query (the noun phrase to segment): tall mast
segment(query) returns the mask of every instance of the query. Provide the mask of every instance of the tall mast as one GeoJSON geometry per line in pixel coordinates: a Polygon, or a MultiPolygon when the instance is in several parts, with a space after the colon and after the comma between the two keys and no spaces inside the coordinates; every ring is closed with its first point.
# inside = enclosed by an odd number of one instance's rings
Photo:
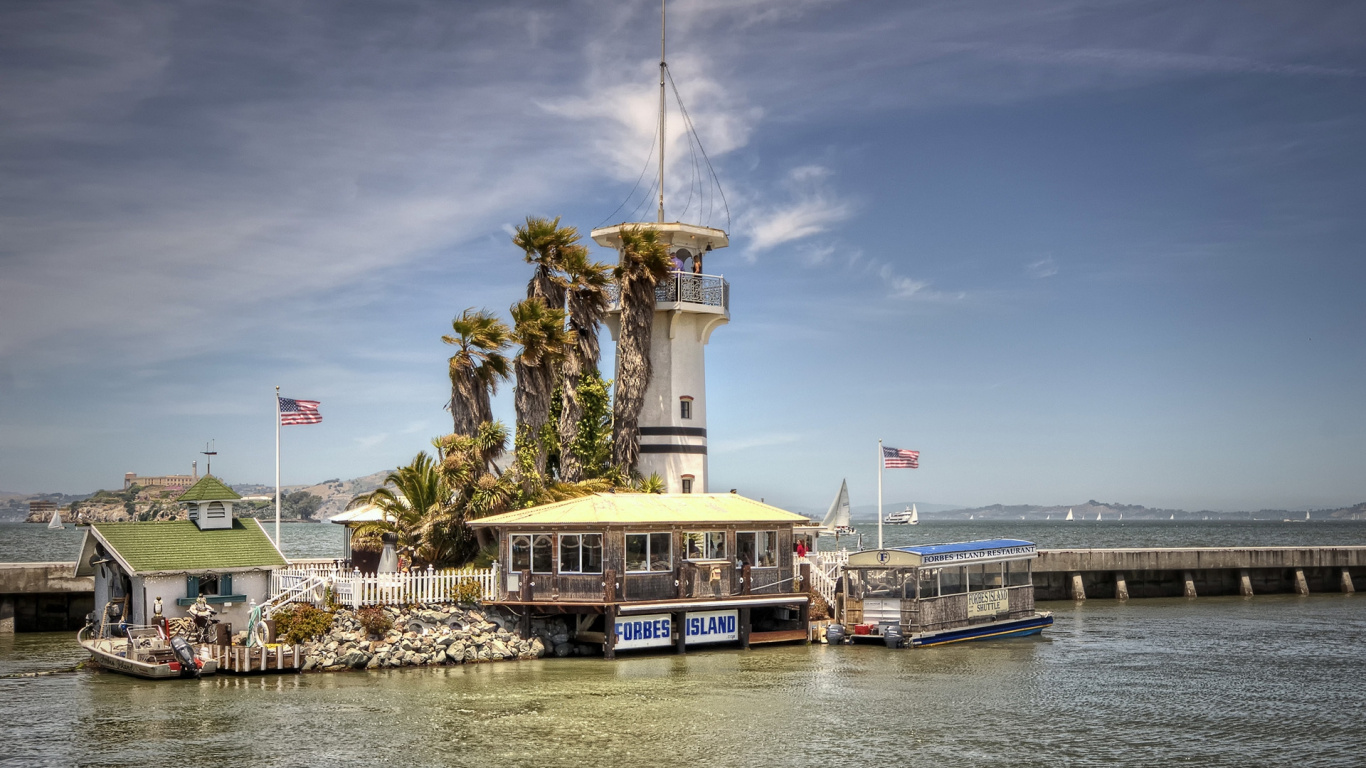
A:
{"type": "Polygon", "coordinates": [[[659,128],[659,193],[658,216],[657,221],[662,224],[665,220],[664,213],[665,140],[666,130],[665,67],[666,69],[665,44],[666,23],[665,19],[666,7],[666,0],[661,0],[661,50],[660,75],[659,128]]]}

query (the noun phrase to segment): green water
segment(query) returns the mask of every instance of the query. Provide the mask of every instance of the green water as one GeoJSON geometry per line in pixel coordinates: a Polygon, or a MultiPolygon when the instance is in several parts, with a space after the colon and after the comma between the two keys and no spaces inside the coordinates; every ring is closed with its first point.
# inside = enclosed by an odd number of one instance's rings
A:
{"type": "MultiPolygon", "coordinates": [[[[876,646],[794,646],[601,660],[565,659],[458,667],[151,683],[99,672],[0,682],[0,700],[9,705],[0,732],[5,765],[426,766],[944,766],[1011,765],[1066,766],[1361,766],[1366,750],[1366,596],[1311,595],[1051,604],[1058,622],[1046,636],[899,652],[876,646]]],[[[23,635],[0,640],[0,671],[64,665],[80,654],[69,636],[23,635]]]]}

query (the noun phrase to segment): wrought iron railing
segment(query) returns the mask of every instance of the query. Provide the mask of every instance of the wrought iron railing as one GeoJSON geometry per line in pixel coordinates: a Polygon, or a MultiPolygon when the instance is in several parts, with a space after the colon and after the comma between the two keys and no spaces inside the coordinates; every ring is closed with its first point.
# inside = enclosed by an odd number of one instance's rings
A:
{"type": "MultiPolygon", "coordinates": [[[[728,309],[729,301],[729,284],[723,277],[678,271],[674,271],[656,285],[656,303],[685,302],[728,309]]],[[[619,307],[619,286],[613,282],[608,288],[610,306],[615,309],[619,307]]]]}

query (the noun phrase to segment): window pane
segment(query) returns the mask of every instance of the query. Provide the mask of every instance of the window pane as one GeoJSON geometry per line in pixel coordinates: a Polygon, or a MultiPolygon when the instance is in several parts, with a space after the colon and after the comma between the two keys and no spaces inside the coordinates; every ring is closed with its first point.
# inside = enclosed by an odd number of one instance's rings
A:
{"type": "Polygon", "coordinates": [[[649,571],[648,542],[648,534],[626,534],[626,567],[628,571],[649,571]]]}
{"type": "Polygon", "coordinates": [[[649,533],[650,563],[650,571],[667,571],[672,569],[671,556],[671,533],[649,533]]]}
{"type": "Polygon", "coordinates": [[[602,534],[583,534],[582,539],[582,573],[602,573],[602,534]]]}
{"type": "Polygon", "coordinates": [[[560,535],[560,560],[559,569],[561,573],[580,573],[580,536],[575,534],[560,535]]]}
{"type": "Polygon", "coordinates": [[[553,567],[552,550],[552,537],[547,534],[538,534],[533,537],[532,558],[532,571],[536,573],[550,573],[553,567]]]}
{"type": "Polygon", "coordinates": [[[992,589],[1002,587],[1004,582],[1002,570],[1004,563],[997,563],[984,565],[983,587],[987,589],[992,589]]]}
{"type": "Polygon", "coordinates": [[[1023,586],[1031,584],[1030,573],[1030,563],[1026,560],[1014,561],[1007,563],[1008,567],[1008,586],[1023,586]]]}
{"type": "Polygon", "coordinates": [[[949,567],[940,570],[940,574],[941,594],[946,595],[957,594],[964,591],[964,579],[962,567],[949,567]]]}
{"type": "Polygon", "coordinates": [[[517,571],[527,570],[531,567],[530,546],[531,548],[530,536],[524,535],[513,535],[511,539],[512,563],[512,570],[517,571]]]}
{"type": "Polygon", "coordinates": [[[684,534],[686,550],[685,559],[702,559],[704,556],[704,544],[705,534],[698,532],[692,532],[684,534]]]}
{"type": "Polygon", "coordinates": [[[740,563],[754,566],[758,564],[756,557],[756,534],[752,532],[739,532],[737,535],[737,559],[740,563]]]}
{"type": "Polygon", "coordinates": [[[975,591],[980,590],[984,588],[984,568],[987,566],[979,565],[967,566],[969,580],[968,585],[970,590],[975,591]]]}
{"type": "Polygon", "coordinates": [[[708,532],[706,537],[707,551],[707,559],[723,559],[726,557],[725,536],[724,532],[708,532]]]}
{"type": "Polygon", "coordinates": [[[777,533],[773,531],[759,532],[758,539],[757,562],[760,567],[777,567],[777,533]]]}

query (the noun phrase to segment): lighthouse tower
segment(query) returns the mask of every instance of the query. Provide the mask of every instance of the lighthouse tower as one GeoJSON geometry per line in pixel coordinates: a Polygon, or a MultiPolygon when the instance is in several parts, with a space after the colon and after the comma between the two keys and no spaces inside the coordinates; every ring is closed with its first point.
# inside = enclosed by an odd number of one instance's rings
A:
{"type": "MultiPolygon", "coordinates": [[[[628,222],[591,230],[591,238],[600,245],[620,250],[622,230],[653,228],[675,262],[675,269],[657,285],[650,351],[651,374],[639,420],[640,452],[637,469],[642,476],[658,475],[665,480],[665,493],[704,493],[708,491],[707,416],[704,349],[714,329],[729,322],[729,285],[721,275],[707,273],[711,253],[730,244],[726,231],[701,224],[665,221],[666,80],[668,69],[665,57],[664,8],[661,0],[661,45],[658,132],[658,205],[656,222],[628,222]]],[[[620,338],[620,307],[619,294],[613,297],[607,320],[614,341],[620,338]]],[[[706,156],[681,104],[686,137],[706,156]]],[[[698,166],[692,178],[699,179],[703,172],[698,166]]],[[[685,205],[684,212],[701,209],[685,205]]],[[[688,203],[695,199],[690,188],[688,203]]],[[[715,179],[708,160],[707,171],[715,179]]]]}

